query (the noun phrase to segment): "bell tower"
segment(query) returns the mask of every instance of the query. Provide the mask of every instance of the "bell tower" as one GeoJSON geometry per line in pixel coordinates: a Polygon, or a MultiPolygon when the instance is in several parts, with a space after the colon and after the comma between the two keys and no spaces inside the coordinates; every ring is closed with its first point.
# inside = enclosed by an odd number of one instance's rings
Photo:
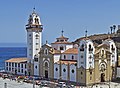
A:
{"type": "Polygon", "coordinates": [[[29,72],[32,72],[32,75],[38,75],[39,73],[38,68],[39,70],[38,62],[39,64],[38,59],[39,58],[35,58],[39,56],[38,54],[40,50],[42,42],[42,32],[43,28],[41,23],[39,15],[35,12],[35,8],[34,7],[32,14],[29,15],[29,17],[28,22],[26,26],[27,34],[27,53],[28,63],[29,63],[32,65],[28,67],[31,68],[28,70],[31,70],[27,73],[29,74],[29,72]]]}

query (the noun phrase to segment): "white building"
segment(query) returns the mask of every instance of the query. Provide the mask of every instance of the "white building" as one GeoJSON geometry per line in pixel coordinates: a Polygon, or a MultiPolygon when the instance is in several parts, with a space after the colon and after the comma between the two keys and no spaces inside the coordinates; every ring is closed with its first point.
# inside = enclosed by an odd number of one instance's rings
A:
{"type": "Polygon", "coordinates": [[[33,10],[32,15],[31,13],[28,20],[28,24],[26,25],[27,35],[27,53],[28,63],[32,66],[30,67],[31,66],[27,66],[31,68],[28,68],[28,74],[39,75],[39,70],[38,72],[39,68],[39,64],[38,60],[39,54],[38,54],[40,50],[42,42],[42,30],[43,30],[39,15],[34,11],[36,10],[33,10]]]}
{"type": "Polygon", "coordinates": [[[69,38],[68,38],[63,35],[63,31],[62,30],[62,35],[58,38],[55,39],[57,40],[50,45],[46,43],[47,44],[42,45],[42,32],[43,28],[41,23],[39,15],[33,10],[32,14],[30,14],[29,18],[27,26],[26,24],[27,36],[27,60],[26,58],[27,63],[24,63],[22,61],[16,62],[16,61],[20,59],[11,59],[6,61],[5,66],[7,72],[14,72],[17,74],[26,74],[26,71],[28,75],[42,76],[46,78],[51,78],[63,80],[67,81],[78,82],[82,84],[82,85],[86,85],[100,82],[109,81],[115,78],[116,74],[116,69],[117,55],[116,46],[113,40],[109,39],[109,38],[105,40],[100,44],[96,44],[90,39],[86,37],[80,40],[81,41],[77,43],[79,44],[72,44],[74,43],[68,41],[69,38]],[[27,64],[27,70],[26,68],[26,64],[27,64]],[[17,63],[17,65],[13,66],[17,63]]]}
{"type": "Polygon", "coordinates": [[[27,75],[27,58],[12,58],[10,59],[5,61],[5,71],[9,73],[23,75],[27,75]]]}
{"type": "MultiPolygon", "coordinates": [[[[26,71],[25,74],[30,75],[34,75],[38,76],[39,74],[39,62],[38,57],[39,59],[39,53],[41,48],[42,42],[42,32],[43,28],[40,20],[40,16],[35,12],[35,8],[32,13],[29,16],[28,22],[26,26],[27,36],[27,56],[26,58],[27,62],[25,63],[25,67],[27,67],[27,73],[26,71]],[[27,66],[26,65],[27,63],[27,66]]],[[[13,58],[9,60],[6,60],[5,64],[6,72],[12,72],[13,68],[14,69],[18,70],[16,72],[16,74],[24,74],[24,68],[23,70],[24,64],[20,58],[13,58]],[[15,63],[15,66],[19,66],[17,67],[13,67],[14,65],[15,63]],[[16,62],[17,61],[19,62],[16,62]]],[[[14,71],[13,72],[14,74],[14,71]]]]}
{"type": "MultiPolygon", "coordinates": [[[[54,57],[54,77],[55,79],[68,80],[74,82],[78,82],[82,84],[82,85],[86,85],[101,82],[111,80],[115,78],[116,72],[115,68],[116,68],[117,55],[116,48],[114,41],[110,39],[106,39],[106,40],[101,43],[103,44],[95,44],[88,38],[83,38],[85,39],[81,39],[80,43],[79,41],[78,47],[73,46],[73,44],[72,43],[71,47],[63,49],[65,51],[61,51],[59,47],[58,49],[59,43],[56,42],[53,48],[56,50],[60,51],[57,55],[59,55],[59,60],[58,57],[54,57]]],[[[56,56],[56,52],[55,54],[53,55],[56,56]]],[[[64,45],[67,46],[67,45],[68,44],[64,45]]]]}

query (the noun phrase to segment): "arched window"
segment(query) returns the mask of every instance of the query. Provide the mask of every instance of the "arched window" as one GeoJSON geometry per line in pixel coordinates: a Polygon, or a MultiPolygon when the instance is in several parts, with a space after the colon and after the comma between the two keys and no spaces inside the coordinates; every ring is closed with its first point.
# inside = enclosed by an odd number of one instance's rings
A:
{"type": "Polygon", "coordinates": [[[74,57],[72,54],[72,59],[73,61],[74,57]]]}
{"type": "Polygon", "coordinates": [[[45,51],[46,56],[48,53],[47,48],[45,51]]]}
{"type": "Polygon", "coordinates": [[[44,50],[44,54],[47,55],[48,55],[48,49],[47,48],[44,50]]]}
{"type": "Polygon", "coordinates": [[[33,19],[35,20],[35,23],[37,23],[37,18],[33,19]]]}
{"type": "Polygon", "coordinates": [[[45,63],[45,67],[48,67],[48,63],[46,61],[45,63]]]}
{"type": "Polygon", "coordinates": [[[28,22],[29,20],[29,24],[33,24],[31,23],[33,22],[32,15],[30,15],[29,18],[28,22]]]}
{"type": "Polygon", "coordinates": [[[36,24],[39,24],[39,22],[38,18],[36,18],[34,19],[36,24]]]}
{"type": "Polygon", "coordinates": [[[84,44],[82,44],[80,48],[80,51],[84,51],[84,44]]]}
{"type": "Polygon", "coordinates": [[[89,51],[93,51],[93,49],[90,43],[89,45],[89,51]]]}
{"type": "Polygon", "coordinates": [[[38,24],[39,24],[39,19],[38,18],[36,19],[38,24]]]}
{"type": "Polygon", "coordinates": [[[44,60],[43,65],[46,69],[49,68],[50,63],[49,62],[48,60],[44,60]]]}
{"type": "Polygon", "coordinates": [[[112,44],[111,46],[111,50],[114,51],[115,49],[112,44]]]}
{"type": "Polygon", "coordinates": [[[60,46],[60,50],[64,50],[64,47],[62,46],[60,46]]]}
{"type": "Polygon", "coordinates": [[[35,55],[34,57],[34,61],[38,62],[38,55],[35,55]]]}
{"type": "Polygon", "coordinates": [[[37,35],[36,33],[35,37],[39,37],[38,33],[37,35]]]}
{"type": "Polygon", "coordinates": [[[83,73],[84,72],[81,72],[81,76],[83,73]]]}
{"type": "Polygon", "coordinates": [[[92,75],[92,72],[90,70],[90,75],[92,75]]]}
{"type": "Polygon", "coordinates": [[[101,72],[104,72],[106,69],[106,64],[105,63],[101,63],[99,68],[101,72]]]}

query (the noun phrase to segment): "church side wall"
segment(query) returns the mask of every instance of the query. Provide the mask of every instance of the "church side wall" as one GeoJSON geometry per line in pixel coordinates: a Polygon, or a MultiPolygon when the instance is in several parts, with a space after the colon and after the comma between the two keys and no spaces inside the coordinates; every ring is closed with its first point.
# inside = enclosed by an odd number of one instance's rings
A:
{"type": "Polygon", "coordinates": [[[117,67],[117,76],[116,77],[120,78],[120,67],[117,67]]]}
{"type": "Polygon", "coordinates": [[[72,81],[76,82],[76,66],[73,64],[71,64],[70,67],[70,73],[69,71],[70,75],[70,81],[72,81]]]}
{"type": "Polygon", "coordinates": [[[62,68],[61,71],[62,69],[61,73],[62,71],[61,75],[62,73],[61,77],[63,80],[67,80],[68,78],[68,68],[66,64],[62,64],[62,68]]]}
{"type": "Polygon", "coordinates": [[[60,75],[60,71],[59,64],[55,63],[57,64],[54,64],[54,77],[55,79],[59,79],[60,75]]]}

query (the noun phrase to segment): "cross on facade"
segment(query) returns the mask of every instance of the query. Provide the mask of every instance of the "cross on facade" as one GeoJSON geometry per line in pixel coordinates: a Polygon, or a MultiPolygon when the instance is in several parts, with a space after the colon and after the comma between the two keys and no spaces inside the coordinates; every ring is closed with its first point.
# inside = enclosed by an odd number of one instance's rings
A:
{"type": "Polygon", "coordinates": [[[33,12],[34,14],[35,12],[35,7],[34,5],[33,12]]]}
{"type": "Polygon", "coordinates": [[[35,10],[35,7],[32,9],[35,10]]]}

